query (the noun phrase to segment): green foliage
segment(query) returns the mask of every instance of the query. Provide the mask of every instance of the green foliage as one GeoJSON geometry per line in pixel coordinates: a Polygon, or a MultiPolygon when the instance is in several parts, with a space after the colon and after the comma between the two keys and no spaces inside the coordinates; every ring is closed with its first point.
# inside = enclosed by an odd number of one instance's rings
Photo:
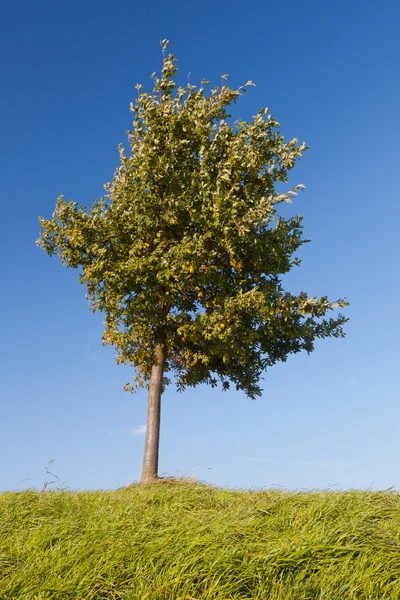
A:
{"type": "MultiPolygon", "coordinates": [[[[164,56],[161,77],[154,76],[153,93],[146,93],[137,85],[138,98],[131,106],[133,126],[129,134],[130,154],[120,148],[120,164],[102,199],[96,200],[90,210],[60,196],[51,220],[40,218],[41,232],[38,244],[49,254],[57,254],[65,266],[81,269],[80,282],[85,286],[92,309],[105,313],[104,343],[116,347],[119,362],[131,364],[137,369],[137,387],[149,381],[156,337],[166,340],[167,356],[165,371],[172,374],[180,390],[201,383],[216,385],[219,379],[226,390],[230,382],[253,398],[261,393],[258,383],[263,371],[289,355],[304,350],[311,353],[315,338],[343,335],[344,316],[324,320],[327,311],[348,304],[343,300],[330,303],[326,297],[309,299],[306,293],[295,296],[283,289],[280,277],[300,262],[293,254],[303,243],[301,217],[283,218],[277,215],[278,204],[290,201],[303,186],[298,185],[286,193],[278,193],[276,185],[288,182],[288,174],[307,147],[296,139],[285,141],[268,109],[261,109],[251,122],[229,120],[228,107],[243,95],[252,82],[233,90],[225,84],[206,93],[207,80],[198,88],[191,84],[181,87],[176,84],[177,65],[172,54],[164,56]]],[[[168,43],[164,39],[162,45],[164,53],[168,43]]]]}
{"type": "Polygon", "coordinates": [[[158,483],[151,486],[138,486],[113,492],[38,492],[6,493],[0,495],[0,596],[2,600],[245,600],[397,600],[400,595],[400,496],[394,492],[290,492],[282,491],[244,492],[216,489],[197,484],[158,483]]]}

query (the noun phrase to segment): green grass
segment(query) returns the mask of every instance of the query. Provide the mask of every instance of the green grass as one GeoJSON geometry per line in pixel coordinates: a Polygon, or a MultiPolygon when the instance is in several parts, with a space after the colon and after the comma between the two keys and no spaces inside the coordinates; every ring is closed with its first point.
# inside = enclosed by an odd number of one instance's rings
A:
{"type": "Polygon", "coordinates": [[[281,491],[245,492],[217,489],[196,483],[167,481],[150,486],[135,486],[117,491],[75,492],[8,492],[0,495],[0,600],[90,600],[110,599],[137,600],[200,600],[255,599],[269,600],[400,599],[400,495],[394,492],[351,491],[347,492],[291,492],[281,491]]]}

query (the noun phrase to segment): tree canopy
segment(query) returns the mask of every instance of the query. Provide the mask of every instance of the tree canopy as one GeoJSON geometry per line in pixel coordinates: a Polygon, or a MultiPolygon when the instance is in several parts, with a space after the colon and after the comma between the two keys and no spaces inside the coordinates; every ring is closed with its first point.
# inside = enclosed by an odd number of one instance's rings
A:
{"type": "Polygon", "coordinates": [[[302,236],[302,220],[300,216],[284,218],[278,214],[279,204],[291,201],[304,186],[298,185],[282,194],[280,184],[288,183],[288,174],[307,147],[296,139],[286,142],[268,108],[262,108],[250,121],[232,121],[228,109],[253,85],[250,81],[237,89],[230,89],[224,76],[221,86],[210,88],[208,84],[178,86],[176,58],[166,52],[168,43],[164,40],[162,74],[153,76],[154,88],[149,94],[138,84],[137,99],[131,105],[134,125],[128,133],[129,153],[119,146],[120,163],[103,197],[94,201],[90,209],[59,196],[52,219],[40,218],[41,233],[37,243],[50,255],[56,254],[65,266],[80,269],[80,281],[85,287],[92,311],[102,311],[105,318],[104,343],[115,346],[118,362],[132,365],[137,373],[134,388],[150,383],[157,343],[165,346],[163,385],[175,382],[179,390],[202,383],[217,385],[219,381],[225,391],[232,384],[252,398],[261,394],[260,379],[266,369],[300,351],[312,352],[316,338],[344,337],[343,324],[347,320],[341,313],[326,319],[327,312],[347,304],[343,298],[331,303],[327,297],[308,297],[307,293],[293,294],[283,288],[282,276],[300,262],[294,254],[306,240],[302,236]]]}

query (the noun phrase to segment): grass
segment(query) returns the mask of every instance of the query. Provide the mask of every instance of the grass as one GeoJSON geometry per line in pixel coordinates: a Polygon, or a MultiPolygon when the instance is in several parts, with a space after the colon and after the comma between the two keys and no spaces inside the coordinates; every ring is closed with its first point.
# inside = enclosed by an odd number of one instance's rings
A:
{"type": "Polygon", "coordinates": [[[392,491],[384,492],[358,491],[338,492],[236,491],[219,489],[193,482],[176,482],[168,480],[161,485],[135,486],[116,491],[79,492],[59,491],[42,492],[30,491],[0,493],[0,600],[106,600],[225,600],[254,599],[271,600],[400,599],[400,495],[392,491]]]}

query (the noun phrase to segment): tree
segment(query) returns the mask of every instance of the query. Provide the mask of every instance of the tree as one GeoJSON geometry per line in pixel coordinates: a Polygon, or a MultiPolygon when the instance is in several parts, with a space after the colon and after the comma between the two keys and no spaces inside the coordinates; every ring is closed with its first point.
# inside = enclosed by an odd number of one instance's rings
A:
{"type": "Polygon", "coordinates": [[[296,296],[283,289],[280,276],[301,262],[293,255],[303,243],[301,217],[279,218],[277,210],[280,203],[291,201],[304,186],[299,185],[282,194],[275,187],[288,181],[288,173],[307,148],[296,139],[286,143],[268,109],[261,109],[251,122],[241,121],[232,122],[226,109],[253,85],[251,81],[237,89],[230,89],[225,81],[206,94],[207,80],[199,88],[189,83],[183,88],[176,84],[177,65],[174,56],[166,53],[168,41],[162,40],[163,62],[161,77],[153,76],[153,93],[147,93],[137,84],[138,97],[130,108],[133,114],[133,128],[128,133],[130,153],[119,147],[120,163],[111,182],[105,185],[106,196],[95,200],[90,210],[59,195],[52,219],[39,218],[41,232],[37,244],[50,255],[57,254],[65,267],[80,268],[80,282],[85,286],[91,309],[105,314],[104,344],[115,346],[118,362],[133,365],[136,371],[135,385],[127,384],[127,391],[148,385],[148,415],[142,478],[143,483],[157,479],[161,397],[164,388],[172,379],[180,391],[204,382],[213,386],[220,382],[224,391],[232,383],[253,399],[261,394],[259,379],[267,368],[302,350],[313,351],[315,338],[342,337],[345,317],[323,318],[329,310],[347,305],[343,299],[331,303],[326,296],[318,299],[303,292],[296,296]]]}

